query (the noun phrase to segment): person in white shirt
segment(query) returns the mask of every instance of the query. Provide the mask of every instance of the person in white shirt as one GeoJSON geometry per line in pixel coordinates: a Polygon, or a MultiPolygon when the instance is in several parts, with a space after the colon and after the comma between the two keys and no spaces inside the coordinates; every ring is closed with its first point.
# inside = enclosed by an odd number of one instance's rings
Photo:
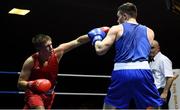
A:
{"type": "Polygon", "coordinates": [[[169,107],[168,108],[168,103],[170,99],[171,95],[170,89],[173,82],[175,78],[173,74],[172,63],[170,59],[166,56],[160,52],[160,47],[159,43],[155,40],[152,42],[151,49],[150,58],[154,60],[151,60],[150,63],[150,67],[152,70],[153,75],[154,79],[154,82],[156,86],[157,87],[162,99],[163,99],[165,103],[160,107],[163,109],[168,109],[169,107]]]}

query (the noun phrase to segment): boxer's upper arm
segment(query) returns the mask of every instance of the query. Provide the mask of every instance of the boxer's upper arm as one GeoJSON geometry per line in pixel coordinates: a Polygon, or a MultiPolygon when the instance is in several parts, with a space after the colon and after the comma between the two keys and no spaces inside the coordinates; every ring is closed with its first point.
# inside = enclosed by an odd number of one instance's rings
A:
{"type": "Polygon", "coordinates": [[[152,29],[148,28],[147,29],[147,36],[150,44],[152,44],[152,43],[154,39],[154,35],[155,37],[154,32],[152,29]]]}
{"type": "Polygon", "coordinates": [[[108,51],[115,41],[119,31],[119,28],[116,26],[112,26],[114,27],[111,27],[105,38],[101,43],[101,41],[97,41],[96,46],[95,44],[96,53],[99,55],[103,55],[108,51]]]}
{"type": "Polygon", "coordinates": [[[33,62],[33,58],[31,57],[30,57],[27,59],[26,60],[23,65],[18,79],[18,87],[23,88],[25,88],[27,84],[27,82],[30,76],[32,68],[34,64],[33,62]]]}

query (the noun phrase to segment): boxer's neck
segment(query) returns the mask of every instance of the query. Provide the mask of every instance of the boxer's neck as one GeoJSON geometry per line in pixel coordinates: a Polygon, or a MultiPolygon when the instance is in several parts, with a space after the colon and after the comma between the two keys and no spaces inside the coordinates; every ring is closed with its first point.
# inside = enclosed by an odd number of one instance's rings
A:
{"type": "Polygon", "coordinates": [[[131,18],[130,18],[126,21],[127,23],[138,24],[136,20],[137,19],[131,18]]]}

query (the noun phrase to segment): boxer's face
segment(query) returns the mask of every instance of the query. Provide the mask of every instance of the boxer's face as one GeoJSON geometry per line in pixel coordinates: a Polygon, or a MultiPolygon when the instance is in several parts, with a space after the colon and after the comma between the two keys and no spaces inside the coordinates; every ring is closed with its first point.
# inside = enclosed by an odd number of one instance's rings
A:
{"type": "Polygon", "coordinates": [[[124,14],[120,11],[118,11],[117,14],[118,20],[116,21],[120,24],[123,23],[127,20],[126,18],[126,14],[124,12],[124,14]]]}
{"type": "Polygon", "coordinates": [[[44,58],[47,59],[48,59],[52,52],[53,51],[52,42],[53,41],[49,40],[47,42],[43,44],[40,48],[40,52],[42,56],[43,55],[44,58]]]}
{"type": "Polygon", "coordinates": [[[47,53],[51,53],[53,49],[52,45],[52,41],[50,40],[48,40],[44,45],[44,47],[43,47],[45,51],[46,49],[47,53]]]}

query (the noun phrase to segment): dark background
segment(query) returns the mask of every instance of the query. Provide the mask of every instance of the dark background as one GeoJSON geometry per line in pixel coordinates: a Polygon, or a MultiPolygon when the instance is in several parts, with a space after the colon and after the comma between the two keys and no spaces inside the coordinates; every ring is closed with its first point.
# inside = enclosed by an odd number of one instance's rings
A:
{"type": "MultiPolygon", "coordinates": [[[[72,40],[83,34],[85,34],[90,30],[96,27],[105,26],[111,26],[117,24],[117,19],[116,14],[118,6],[125,2],[129,1],[127,0],[54,0],[2,0],[0,2],[0,22],[1,30],[0,45],[1,49],[0,58],[0,71],[4,71],[17,72],[21,70],[21,67],[25,59],[35,51],[31,43],[31,38],[35,35],[41,33],[47,34],[51,36],[53,40],[53,46],[55,47],[62,43],[72,40]],[[18,8],[29,9],[32,11],[25,16],[11,15],[7,12],[14,7],[18,8]]],[[[154,30],[155,34],[155,39],[159,41],[161,47],[161,51],[171,59],[173,63],[173,68],[180,68],[180,53],[179,49],[180,25],[180,16],[167,8],[165,0],[129,0],[131,2],[136,3],[138,10],[138,16],[137,21],[142,24],[146,25],[154,30]]],[[[110,75],[113,64],[113,46],[111,49],[105,56],[97,56],[93,48],[90,43],[88,43],[64,55],[60,63],[60,73],[71,74],[110,75]]],[[[66,77],[58,77],[58,84],[56,90],[58,92],[79,92],[106,93],[106,90],[109,83],[109,78],[88,78],[66,77]]],[[[103,102],[104,96],[75,96],[57,95],[53,108],[101,108],[103,102]]],[[[23,95],[11,94],[0,94],[1,108],[22,108],[23,104],[23,95]],[[4,101],[5,97],[8,101],[4,101]]],[[[10,91],[17,90],[16,85],[18,74],[1,74],[0,79],[1,86],[1,91],[5,90],[10,91]]]]}

